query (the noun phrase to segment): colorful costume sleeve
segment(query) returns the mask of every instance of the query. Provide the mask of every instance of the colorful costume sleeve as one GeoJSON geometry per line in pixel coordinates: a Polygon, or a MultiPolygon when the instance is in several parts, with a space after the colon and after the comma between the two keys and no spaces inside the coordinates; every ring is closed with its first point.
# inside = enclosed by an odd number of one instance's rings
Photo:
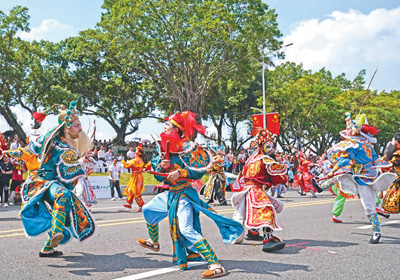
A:
{"type": "Polygon", "coordinates": [[[58,163],[56,168],[57,172],[57,176],[59,180],[65,183],[72,183],[79,179],[80,178],[84,178],[86,175],[82,168],[77,156],[76,152],[71,149],[67,149],[62,153],[60,157],[60,161],[58,163]]]}
{"type": "Polygon", "coordinates": [[[40,163],[39,163],[36,155],[30,150],[28,146],[27,146],[23,148],[20,147],[16,150],[8,150],[4,152],[10,157],[20,159],[24,161],[28,170],[30,171],[32,170],[36,170],[40,167],[40,163]]]}
{"type": "Polygon", "coordinates": [[[334,167],[333,168],[335,171],[345,166],[350,165],[351,161],[351,159],[354,157],[349,157],[350,153],[348,152],[341,152],[339,156],[339,157],[336,158],[336,163],[334,167]]]}
{"type": "MultiPolygon", "coordinates": [[[[204,148],[200,146],[196,146],[192,151],[182,154],[174,154],[176,153],[170,155],[170,167],[166,170],[161,168],[160,164],[162,160],[160,156],[157,157],[152,160],[151,163],[153,170],[163,173],[170,173],[176,170],[180,170],[180,177],[193,179],[196,180],[201,179],[211,164],[211,157],[204,148]]],[[[165,177],[155,175],[155,179],[161,182],[165,181],[165,177]]]]}
{"type": "Polygon", "coordinates": [[[122,163],[124,168],[126,169],[130,169],[132,166],[132,161],[134,160],[130,160],[126,162],[127,161],[123,160],[120,162],[122,163]]]}

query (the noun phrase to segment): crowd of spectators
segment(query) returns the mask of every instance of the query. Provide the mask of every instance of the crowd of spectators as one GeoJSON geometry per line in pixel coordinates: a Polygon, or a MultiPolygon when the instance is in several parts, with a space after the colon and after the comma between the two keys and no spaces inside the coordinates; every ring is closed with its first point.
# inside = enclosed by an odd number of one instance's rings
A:
{"type": "MultiPolygon", "coordinates": [[[[134,158],[136,148],[140,143],[150,152],[149,161],[151,156],[156,150],[156,146],[155,142],[146,141],[142,143],[139,141],[130,141],[124,145],[121,153],[121,146],[117,146],[111,139],[107,140],[95,140],[93,142],[93,148],[88,156],[93,163],[95,172],[108,172],[114,160],[118,166],[118,170],[122,172],[130,172],[122,167],[121,160],[129,160],[134,158]]],[[[10,159],[5,155],[0,155],[0,190],[1,206],[7,207],[12,194],[13,203],[21,203],[18,191],[23,181],[22,175],[26,168],[23,162],[19,160],[10,159]]],[[[249,153],[247,149],[241,149],[237,151],[230,149],[226,151],[224,160],[225,164],[225,171],[234,174],[238,174],[243,170],[245,163],[249,157],[249,153]]],[[[285,152],[276,152],[273,156],[276,161],[287,165],[289,181],[285,187],[292,187],[294,179],[298,172],[297,170],[298,162],[296,158],[296,154],[285,152]]],[[[16,135],[4,135],[0,133],[0,146],[3,150],[10,149],[17,149],[25,144],[20,141],[16,135]]],[[[308,154],[307,159],[314,163],[310,170],[313,175],[317,176],[323,172],[326,167],[327,161],[319,156],[308,154]]]]}
{"type": "MultiPolygon", "coordinates": [[[[21,204],[21,199],[19,193],[20,186],[23,182],[23,173],[26,169],[24,162],[20,160],[9,158],[6,154],[1,153],[0,158],[0,207],[8,207],[9,203],[14,204],[21,204]]],[[[6,150],[10,148],[15,150],[21,146],[20,142],[17,136],[9,137],[5,136],[0,131],[0,146],[1,150],[6,150]]]]}

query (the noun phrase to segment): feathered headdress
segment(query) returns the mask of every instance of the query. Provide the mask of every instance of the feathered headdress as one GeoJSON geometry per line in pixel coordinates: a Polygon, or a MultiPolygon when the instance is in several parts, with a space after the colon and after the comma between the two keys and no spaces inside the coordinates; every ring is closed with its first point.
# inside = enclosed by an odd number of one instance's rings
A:
{"type": "Polygon", "coordinates": [[[347,129],[351,129],[355,134],[360,134],[368,139],[371,143],[375,143],[376,139],[372,136],[376,135],[380,130],[375,127],[368,124],[368,122],[367,118],[365,114],[361,114],[357,115],[355,119],[351,119],[351,113],[347,111],[345,121],[346,119],[346,127],[347,129]]]}
{"type": "Polygon", "coordinates": [[[136,148],[136,151],[134,152],[140,156],[144,155],[143,154],[143,146],[140,142],[136,148]]]}
{"type": "Polygon", "coordinates": [[[59,106],[61,110],[58,116],[58,126],[48,132],[44,136],[44,140],[39,151],[41,161],[42,163],[46,156],[49,151],[49,144],[54,137],[58,135],[63,128],[71,126],[72,122],[79,118],[79,112],[76,108],[76,102],[72,101],[69,106],[68,111],[65,105],[60,104],[56,104],[52,106],[47,110],[42,113],[34,112],[33,116],[38,122],[42,122],[45,118],[50,110],[56,106],[59,106]]]}
{"type": "Polygon", "coordinates": [[[258,146],[263,146],[268,143],[271,147],[273,147],[276,140],[276,135],[275,135],[266,128],[265,129],[261,128],[255,128],[251,133],[251,135],[256,137],[258,139],[256,139],[258,146]]]}
{"type": "Polygon", "coordinates": [[[61,124],[65,123],[68,127],[70,127],[72,122],[77,119],[79,118],[79,112],[76,108],[76,102],[72,101],[69,106],[68,110],[67,110],[65,105],[61,104],[56,104],[52,105],[49,109],[45,110],[43,113],[35,112],[32,115],[34,119],[38,122],[43,122],[50,110],[57,106],[59,106],[61,110],[59,113],[58,118],[58,123],[61,124]]]}
{"type": "Polygon", "coordinates": [[[180,130],[185,137],[189,140],[193,140],[195,136],[196,132],[197,132],[204,135],[206,131],[205,127],[200,124],[198,124],[195,118],[196,114],[190,111],[183,111],[185,112],[180,112],[171,115],[165,119],[164,120],[170,122],[180,130]]]}

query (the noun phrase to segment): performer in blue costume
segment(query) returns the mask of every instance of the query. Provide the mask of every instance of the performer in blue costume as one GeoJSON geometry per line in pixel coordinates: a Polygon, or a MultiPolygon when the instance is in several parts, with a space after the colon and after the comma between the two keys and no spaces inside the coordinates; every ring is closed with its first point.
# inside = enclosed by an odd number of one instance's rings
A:
{"type": "Polygon", "coordinates": [[[171,236],[173,243],[173,262],[178,264],[181,270],[187,270],[187,261],[202,260],[200,254],[208,261],[209,267],[202,275],[203,278],[212,278],[225,275],[226,271],[219,261],[206,239],[202,235],[199,216],[201,211],[213,220],[217,225],[223,238],[224,243],[232,243],[243,231],[241,224],[231,219],[218,214],[208,205],[200,199],[198,193],[191,185],[191,180],[201,179],[212,163],[212,157],[206,150],[192,141],[197,133],[205,134],[205,128],[195,122],[195,114],[189,111],[172,115],[167,118],[167,122],[161,135],[160,151],[159,156],[152,160],[153,170],[157,172],[156,179],[161,182],[163,181],[170,186],[169,190],[158,195],[143,207],[143,213],[146,220],[150,239],[137,239],[138,244],[154,251],[160,251],[158,223],[168,215],[171,236]]]}
{"type": "MultiPolygon", "coordinates": [[[[352,121],[350,113],[346,113],[346,130],[340,134],[345,139],[328,150],[328,157],[334,166],[327,176],[327,179],[333,178],[337,174],[344,172],[347,173],[339,175],[335,178],[339,184],[342,191],[347,194],[359,195],[366,214],[370,221],[374,232],[372,237],[369,242],[373,244],[378,243],[381,237],[380,230],[380,224],[376,210],[376,192],[383,191],[387,189],[393,181],[396,176],[392,173],[382,173],[380,169],[390,167],[391,164],[378,158],[372,144],[377,142],[373,136],[378,132],[375,127],[368,126],[365,114],[359,115],[352,121]]],[[[333,182],[327,181],[322,187],[328,187],[333,182]]]]}
{"type": "MultiPolygon", "coordinates": [[[[90,140],[83,131],[79,120],[75,102],[71,102],[69,110],[63,105],[59,105],[62,111],[58,116],[58,126],[29,144],[30,150],[37,156],[40,163],[39,169],[30,175],[23,185],[22,194],[24,206],[20,214],[25,231],[28,236],[35,236],[49,230],[48,237],[38,256],[43,257],[57,257],[63,253],[54,249],[60,244],[66,243],[72,235],[80,241],[85,240],[94,235],[95,225],[93,217],[76,195],[72,191],[79,178],[87,177],[78,160],[78,156],[88,151],[90,147],[90,140]]],[[[34,117],[39,121],[44,121],[45,114],[35,113],[34,117]]]]}

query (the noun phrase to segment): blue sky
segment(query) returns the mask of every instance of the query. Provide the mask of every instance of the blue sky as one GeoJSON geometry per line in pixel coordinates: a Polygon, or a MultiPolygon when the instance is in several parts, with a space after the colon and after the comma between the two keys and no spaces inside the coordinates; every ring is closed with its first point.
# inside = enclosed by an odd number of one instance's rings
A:
{"type": "MultiPolygon", "coordinates": [[[[272,8],[275,8],[278,14],[278,23],[285,43],[293,43],[293,45],[285,49],[286,55],[286,60],[302,63],[304,68],[317,71],[323,67],[332,72],[334,76],[345,73],[348,79],[353,79],[361,69],[366,69],[366,78],[367,84],[374,71],[379,68],[371,87],[380,91],[400,90],[400,75],[398,70],[400,62],[400,0],[309,0],[305,1],[291,0],[269,0],[265,2],[272,8]]],[[[102,0],[70,0],[66,1],[34,0],[0,0],[0,10],[7,13],[14,5],[21,5],[29,8],[31,33],[21,34],[22,38],[29,40],[44,40],[58,41],[68,37],[77,35],[79,31],[94,27],[101,17],[101,10],[102,0]]],[[[163,125],[150,120],[146,120],[141,123],[140,130],[133,135],[148,138],[149,133],[159,132],[163,125]]],[[[101,121],[98,130],[98,138],[109,138],[115,135],[108,133],[113,129],[101,121]]],[[[0,130],[4,131],[8,127],[0,116],[0,130]]],[[[25,117],[19,108],[15,108],[15,112],[19,115],[21,120],[25,117]]],[[[24,124],[24,128],[29,132],[30,124],[24,124]]],[[[44,124],[44,129],[49,128],[50,124],[44,124]]]]}

